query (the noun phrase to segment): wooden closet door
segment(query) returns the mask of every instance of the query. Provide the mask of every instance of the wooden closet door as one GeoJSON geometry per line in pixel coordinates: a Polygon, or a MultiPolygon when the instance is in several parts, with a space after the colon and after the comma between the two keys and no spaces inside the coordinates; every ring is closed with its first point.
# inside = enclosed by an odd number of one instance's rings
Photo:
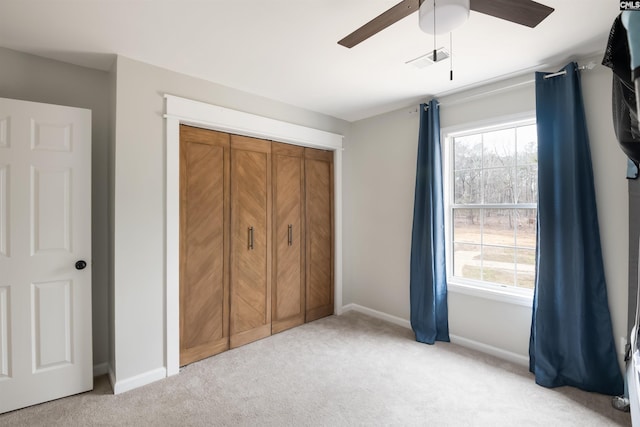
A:
{"type": "Polygon", "coordinates": [[[230,347],[236,347],[267,336],[271,334],[271,167],[270,142],[256,139],[231,135],[231,142],[231,274],[231,292],[230,347]]]}
{"type": "Polygon", "coordinates": [[[273,142],[272,147],[273,226],[272,323],[272,333],[276,333],[304,323],[305,313],[304,252],[305,248],[304,217],[304,149],[301,147],[273,142]]]}
{"type": "Polygon", "coordinates": [[[306,148],[305,153],[306,245],[306,322],[333,314],[334,310],[333,261],[334,253],[333,246],[333,152],[306,148]]]}
{"type": "Polygon", "coordinates": [[[226,350],[229,346],[229,257],[229,139],[228,134],[185,126],[180,126],[180,365],[185,365],[226,350]]]}

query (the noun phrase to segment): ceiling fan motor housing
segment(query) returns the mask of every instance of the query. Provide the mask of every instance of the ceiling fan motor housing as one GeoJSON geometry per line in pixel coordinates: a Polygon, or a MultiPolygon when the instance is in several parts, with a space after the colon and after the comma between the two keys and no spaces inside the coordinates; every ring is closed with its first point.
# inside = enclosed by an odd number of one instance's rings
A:
{"type": "Polygon", "coordinates": [[[419,25],[422,31],[429,34],[441,34],[450,32],[455,29],[464,24],[468,19],[470,11],[470,0],[435,0],[435,9],[434,6],[434,0],[422,0],[419,9],[419,25]]]}

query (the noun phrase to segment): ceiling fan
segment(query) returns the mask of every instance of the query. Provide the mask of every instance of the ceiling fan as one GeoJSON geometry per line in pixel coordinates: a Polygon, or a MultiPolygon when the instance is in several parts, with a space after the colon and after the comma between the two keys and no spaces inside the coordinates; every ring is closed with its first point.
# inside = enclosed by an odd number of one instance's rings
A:
{"type": "MultiPolygon", "coordinates": [[[[449,6],[456,6],[467,3],[462,12],[465,20],[470,10],[496,17],[518,24],[534,28],[555,10],[555,9],[531,0],[436,0],[435,11],[433,15],[434,0],[404,0],[399,3],[340,40],[338,44],[349,48],[353,47],[405,17],[420,9],[421,28],[426,32],[430,32],[422,23],[423,18],[428,14],[423,12],[424,8],[431,7],[431,15],[439,18],[448,12],[440,15],[437,8],[441,7],[443,11],[449,6]]],[[[452,22],[460,18],[460,14],[457,10],[452,22]]],[[[425,18],[425,22],[433,21],[433,18],[425,18]]],[[[437,27],[436,23],[433,28],[437,27]]]]}

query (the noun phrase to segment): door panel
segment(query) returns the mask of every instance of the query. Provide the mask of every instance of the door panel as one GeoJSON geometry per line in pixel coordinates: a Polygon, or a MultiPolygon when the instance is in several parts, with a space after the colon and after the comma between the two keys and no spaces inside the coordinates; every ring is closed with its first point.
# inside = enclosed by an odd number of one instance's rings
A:
{"type": "Polygon", "coordinates": [[[86,110],[5,99],[0,99],[0,397],[0,413],[89,390],[93,387],[91,316],[91,112],[86,110]],[[85,269],[75,269],[78,259],[86,262],[85,269]]]}
{"type": "Polygon", "coordinates": [[[33,118],[31,121],[32,135],[31,144],[33,151],[50,151],[71,152],[71,125],[66,123],[47,123],[33,118]]]}
{"type": "Polygon", "coordinates": [[[180,165],[181,189],[181,220],[180,313],[181,317],[180,364],[185,365],[226,350],[229,345],[228,321],[229,311],[228,272],[229,224],[229,136],[223,133],[181,126],[181,161],[180,165]]]}
{"type": "Polygon", "coordinates": [[[32,245],[32,254],[40,254],[47,251],[58,251],[69,252],[71,240],[70,232],[71,222],[71,202],[70,198],[71,172],[70,168],[38,168],[32,167],[31,171],[32,193],[32,207],[33,211],[31,227],[32,245]]]}
{"type": "Polygon", "coordinates": [[[9,257],[9,235],[10,229],[8,224],[9,218],[9,205],[8,207],[9,197],[8,193],[9,189],[8,185],[9,175],[9,165],[5,164],[4,165],[0,164],[0,257],[9,257]]]}
{"type": "MultiPolygon", "coordinates": [[[[9,147],[8,138],[8,128],[9,120],[8,115],[3,115],[5,116],[0,116],[0,148],[7,148],[9,147]]],[[[3,113],[8,114],[6,111],[3,113]]]]}
{"type": "Polygon", "coordinates": [[[304,169],[304,148],[284,144],[272,143],[272,149],[274,224],[274,264],[272,290],[272,333],[276,333],[304,323],[305,308],[304,267],[304,225],[303,219],[304,169]]]}
{"type": "Polygon", "coordinates": [[[7,285],[0,287],[0,382],[9,378],[11,374],[9,369],[10,363],[9,319],[10,293],[10,289],[7,285]]]}
{"type": "Polygon", "coordinates": [[[73,350],[71,346],[71,341],[73,334],[73,326],[71,322],[71,303],[72,285],[69,280],[36,283],[32,284],[31,301],[32,308],[33,346],[33,371],[37,372],[54,367],[72,363],[73,359],[73,350]]]}
{"type": "Polygon", "coordinates": [[[333,314],[334,309],[333,304],[333,173],[332,152],[317,150],[305,148],[306,218],[307,223],[306,230],[306,322],[333,314]]]}
{"type": "Polygon", "coordinates": [[[270,142],[231,135],[231,208],[232,212],[231,231],[231,296],[230,347],[236,347],[261,338],[271,334],[271,179],[270,142]]]}

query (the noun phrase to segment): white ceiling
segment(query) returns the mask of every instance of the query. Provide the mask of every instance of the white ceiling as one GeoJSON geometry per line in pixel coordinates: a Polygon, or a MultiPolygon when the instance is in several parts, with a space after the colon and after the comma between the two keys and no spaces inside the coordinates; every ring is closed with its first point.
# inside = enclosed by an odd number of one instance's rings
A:
{"type": "MultiPolygon", "coordinates": [[[[557,9],[534,30],[474,12],[467,23],[453,34],[454,82],[449,81],[449,63],[442,63],[423,69],[406,66],[405,62],[433,50],[433,37],[418,30],[417,12],[351,49],[337,45],[338,40],[401,0],[42,0],[0,0],[0,46],[107,71],[116,54],[350,121],[356,120],[410,105],[434,95],[438,96],[505,76],[556,65],[587,55],[603,52],[611,24],[619,12],[619,2],[614,0],[537,0],[557,9]]],[[[438,38],[436,45],[448,47],[450,38],[446,35],[438,38]]]]}

